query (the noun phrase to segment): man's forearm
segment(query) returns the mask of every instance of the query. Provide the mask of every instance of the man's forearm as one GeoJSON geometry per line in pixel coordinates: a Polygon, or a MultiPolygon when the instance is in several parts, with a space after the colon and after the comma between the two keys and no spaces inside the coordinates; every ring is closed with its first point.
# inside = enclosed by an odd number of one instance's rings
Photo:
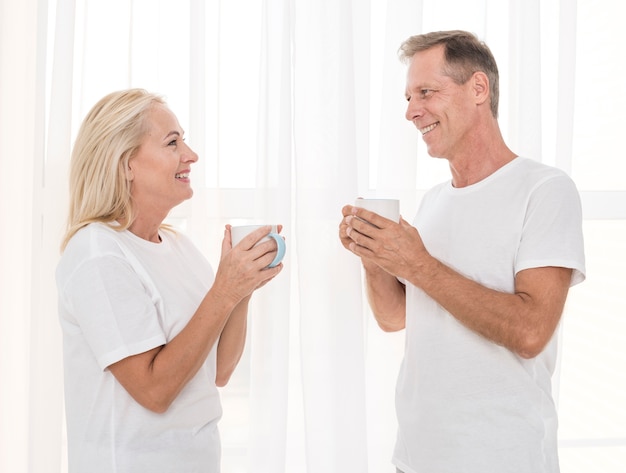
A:
{"type": "Polygon", "coordinates": [[[379,325],[383,330],[389,332],[401,330],[405,328],[406,315],[406,299],[405,286],[395,276],[391,275],[375,264],[364,262],[368,302],[379,325]]]}

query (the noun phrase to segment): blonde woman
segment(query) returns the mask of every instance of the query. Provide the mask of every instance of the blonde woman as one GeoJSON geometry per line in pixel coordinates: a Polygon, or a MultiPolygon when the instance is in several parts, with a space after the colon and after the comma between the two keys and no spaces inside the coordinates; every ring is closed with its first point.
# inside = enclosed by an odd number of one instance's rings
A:
{"type": "Polygon", "coordinates": [[[187,237],[162,225],[171,208],[192,197],[190,173],[199,156],[185,143],[182,127],[161,97],[137,88],[113,93],[100,100],[86,116],[76,139],[71,161],[69,222],[56,275],[59,294],[59,310],[64,339],[65,388],[70,472],[220,472],[220,444],[217,424],[222,412],[217,386],[226,385],[241,356],[245,340],[248,303],[253,292],[281,272],[282,264],[266,269],[275,256],[276,245],[272,240],[253,246],[271,231],[269,225],[254,232],[232,249],[229,225],[225,228],[221,260],[215,274],[205,258],[187,237]]]}

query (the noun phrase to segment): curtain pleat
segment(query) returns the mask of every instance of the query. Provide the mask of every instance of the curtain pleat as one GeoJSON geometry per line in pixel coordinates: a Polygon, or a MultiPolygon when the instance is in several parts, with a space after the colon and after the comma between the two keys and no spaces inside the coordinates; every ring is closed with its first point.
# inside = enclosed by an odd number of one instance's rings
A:
{"type": "Polygon", "coordinates": [[[40,227],[34,210],[42,204],[36,200],[41,191],[42,153],[37,147],[41,140],[35,136],[40,127],[36,117],[38,92],[37,71],[37,1],[13,2],[2,0],[0,4],[0,161],[0,217],[3,223],[0,240],[0,261],[2,266],[0,284],[0,375],[3,381],[0,387],[0,471],[26,471],[29,461],[30,415],[30,381],[37,373],[32,373],[31,344],[32,317],[35,305],[31,293],[32,287],[38,285],[39,279],[36,269],[36,261],[41,252],[36,250],[40,227]],[[33,53],[25,54],[16,44],[33,53]]]}

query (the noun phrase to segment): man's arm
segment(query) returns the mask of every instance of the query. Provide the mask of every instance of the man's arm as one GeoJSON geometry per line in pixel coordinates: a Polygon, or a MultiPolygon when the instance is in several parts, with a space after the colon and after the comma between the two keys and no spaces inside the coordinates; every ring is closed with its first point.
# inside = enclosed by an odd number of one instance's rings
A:
{"type": "MultiPolygon", "coordinates": [[[[405,286],[397,278],[374,263],[362,258],[362,262],[365,273],[367,297],[374,316],[379,326],[385,331],[389,332],[401,330],[405,328],[406,315],[405,310],[405,286]]],[[[349,227],[345,219],[352,216],[352,206],[346,204],[341,211],[344,217],[339,226],[339,237],[344,247],[350,251],[350,245],[354,244],[348,233],[349,227]]]]}
{"type": "Polygon", "coordinates": [[[368,301],[377,322],[381,329],[387,332],[399,331],[405,328],[406,320],[406,299],[405,286],[396,277],[391,275],[373,263],[364,260],[363,265],[365,269],[366,285],[368,301]]]}
{"type": "Polygon", "coordinates": [[[569,287],[572,269],[556,267],[541,267],[520,271],[515,277],[515,292],[511,294],[489,289],[463,276],[435,260],[431,271],[426,275],[415,275],[409,280],[420,287],[451,314],[469,329],[525,358],[533,358],[541,352],[554,334],[562,313],[569,287]]]}
{"type": "Polygon", "coordinates": [[[514,293],[506,293],[487,288],[465,277],[432,257],[425,248],[417,230],[405,221],[395,225],[389,225],[378,216],[365,210],[352,207],[352,216],[346,217],[346,233],[352,241],[348,245],[349,249],[364,260],[377,265],[389,273],[402,278],[423,290],[463,324],[488,339],[507,348],[522,357],[531,358],[540,353],[553,335],[561,316],[570,283],[571,269],[551,267],[528,269],[516,274],[514,293]],[[376,227],[364,222],[356,216],[373,223],[376,227]]]}

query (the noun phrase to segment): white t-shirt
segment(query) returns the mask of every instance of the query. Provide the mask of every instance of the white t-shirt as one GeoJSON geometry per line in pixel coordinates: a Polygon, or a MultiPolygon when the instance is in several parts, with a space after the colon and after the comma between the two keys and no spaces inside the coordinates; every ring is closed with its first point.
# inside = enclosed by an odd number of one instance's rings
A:
{"type": "Polygon", "coordinates": [[[201,369],[185,387],[165,413],[156,414],[137,404],[106,367],[120,360],[165,344],[180,332],[194,313],[213,282],[213,271],[204,257],[184,235],[161,230],[162,243],[147,242],[128,231],[118,232],[102,224],[89,224],[72,238],[63,254],[56,273],[59,296],[60,320],[63,332],[66,411],[70,473],[204,472],[215,473],[219,471],[220,447],[217,423],[222,413],[219,395],[215,384],[216,366],[216,350],[215,346],[201,369]]]}
{"type": "MultiPolygon", "coordinates": [[[[469,330],[417,287],[406,284],[406,349],[397,384],[396,404],[399,427],[393,461],[404,473],[555,473],[559,471],[556,440],[557,416],[551,393],[551,376],[555,367],[558,337],[553,338],[543,352],[533,359],[524,359],[469,330]]],[[[437,186],[425,195],[414,221],[427,249],[434,257],[470,279],[495,290],[513,293],[515,274],[524,269],[549,266],[573,268],[572,285],[582,281],[585,273],[581,208],[578,192],[570,178],[561,171],[525,158],[517,158],[487,178],[471,186],[456,189],[448,182],[437,186]]]]}

